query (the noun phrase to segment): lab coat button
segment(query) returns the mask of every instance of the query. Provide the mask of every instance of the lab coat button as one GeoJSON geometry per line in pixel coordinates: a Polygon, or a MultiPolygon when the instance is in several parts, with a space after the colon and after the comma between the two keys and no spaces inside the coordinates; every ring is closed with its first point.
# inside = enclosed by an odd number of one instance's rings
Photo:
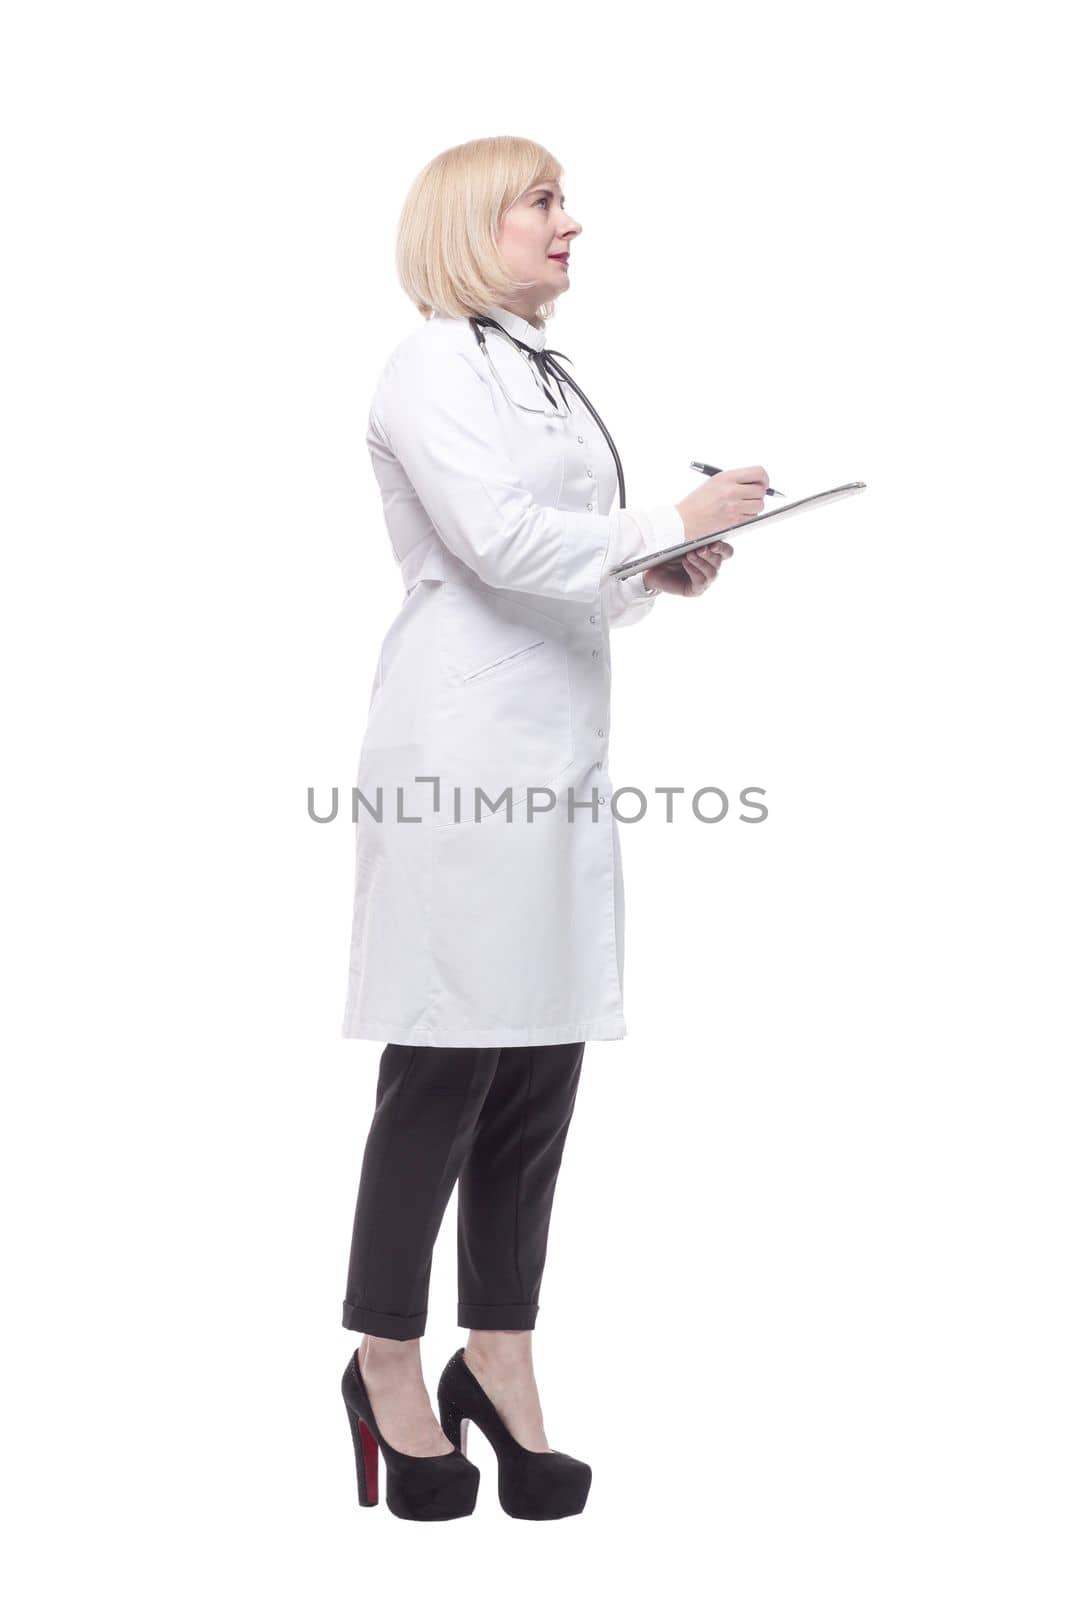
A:
{"type": "Polygon", "coordinates": [[[591,503],[587,503],[587,509],[591,511],[593,510],[593,504],[591,503]]]}
{"type": "Polygon", "coordinates": [[[596,728],[596,735],[599,737],[603,737],[603,728],[596,728]]]}
{"type": "Polygon", "coordinates": [[[593,470],[591,469],[587,469],[587,476],[592,477],[593,477],[593,470]]]}
{"type": "Polygon", "coordinates": [[[584,442],[584,438],[581,434],[577,436],[579,444],[584,442]]]}
{"type": "Polygon", "coordinates": [[[598,649],[592,649],[592,656],[595,660],[599,653],[598,649]]]}
{"type": "Polygon", "coordinates": [[[591,614],[589,618],[590,623],[596,623],[598,619],[597,614],[591,614]]]}

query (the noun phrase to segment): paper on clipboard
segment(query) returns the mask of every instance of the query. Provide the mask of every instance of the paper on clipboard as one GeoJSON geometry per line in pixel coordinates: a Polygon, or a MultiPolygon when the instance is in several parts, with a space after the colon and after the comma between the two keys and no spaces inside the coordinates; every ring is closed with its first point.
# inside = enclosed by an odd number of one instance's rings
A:
{"type": "Polygon", "coordinates": [[[687,540],[640,557],[633,558],[610,569],[609,576],[628,577],[651,567],[677,559],[690,552],[772,520],[780,520],[793,514],[812,509],[862,492],[867,487],[864,482],[856,481],[801,498],[781,507],[776,507],[720,532],[687,540]]]}

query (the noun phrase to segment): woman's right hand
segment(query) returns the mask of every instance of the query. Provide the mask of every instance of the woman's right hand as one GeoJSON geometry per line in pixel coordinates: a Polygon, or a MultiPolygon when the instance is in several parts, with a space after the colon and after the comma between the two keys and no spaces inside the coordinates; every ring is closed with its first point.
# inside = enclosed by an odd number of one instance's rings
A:
{"type": "Polygon", "coordinates": [[[764,508],[764,497],[769,486],[769,475],[762,466],[726,469],[707,479],[676,505],[683,519],[685,538],[690,539],[731,528],[760,514],[764,508]]]}

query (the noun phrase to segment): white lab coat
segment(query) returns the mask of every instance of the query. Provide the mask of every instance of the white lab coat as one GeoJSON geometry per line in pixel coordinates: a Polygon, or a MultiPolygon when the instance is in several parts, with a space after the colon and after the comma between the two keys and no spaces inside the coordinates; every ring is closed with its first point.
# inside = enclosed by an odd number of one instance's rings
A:
{"type": "MultiPolygon", "coordinates": [[[[368,444],[406,596],[380,647],[356,787],[382,818],[358,810],[350,970],[342,1036],[436,1046],[514,1046],[623,1038],[624,896],[618,826],[609,810],[611,628],[647,617],[657,601],[639,575],[623,581],[604,574],[616,562],[685,537],[678,509],[610,511],[619,485],[609,446],[572,389],[558,417],[518,406],[549,408],[530,358],[495,329],[485,330],[500,386],[467,321],[435,315],[397,346],[387,362],[371,404],[368,444]],[[477,786],[494,802],[510,787],[513,808],[474,812],[477,786]],[[526,792],[540,787],[535,803],[556,807],[527,816],[526,792]]],[[[544,349],[547,332],[498,306],[489,313],[523,343],[544,349]]]]}

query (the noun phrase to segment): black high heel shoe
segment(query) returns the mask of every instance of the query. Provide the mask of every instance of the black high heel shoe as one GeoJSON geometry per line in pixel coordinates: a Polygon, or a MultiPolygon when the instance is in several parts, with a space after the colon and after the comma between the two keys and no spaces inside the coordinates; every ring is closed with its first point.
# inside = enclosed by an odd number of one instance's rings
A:
{"type": "Polygon", "coordinates": [[[474,1509],[480,1477],[479,1469],[456,1448],[446,1455],[416,1456],[397,1451],[384,1439],[376,1421],[359,1365],[357,1351],[343,1374],[342,1387],[355,1450],[360,1506],[377,1506],[379,1497],[378,1474],[379,1447],[386,1461],[386,1505],[395,1516],[410,1520],[443,1520],[470,1515],[474,1509]]]}
{"type": "Polygon", "coordinates": [[[501,1507],[512,1517],[534,1520],[551,1520],[579,1513],[585,1508],[592,1475],[589,1465],[555,1449],[545,1452],[527,1450],[513,1436],[465,1360],[462,1347],[447,1362],[438,1385],[438,1405],[442,1429],[453,1444],[466,1453],[467,1422],[473,1421],[487,1437],[498,1458],[498,1491],[501,1507]]]}

